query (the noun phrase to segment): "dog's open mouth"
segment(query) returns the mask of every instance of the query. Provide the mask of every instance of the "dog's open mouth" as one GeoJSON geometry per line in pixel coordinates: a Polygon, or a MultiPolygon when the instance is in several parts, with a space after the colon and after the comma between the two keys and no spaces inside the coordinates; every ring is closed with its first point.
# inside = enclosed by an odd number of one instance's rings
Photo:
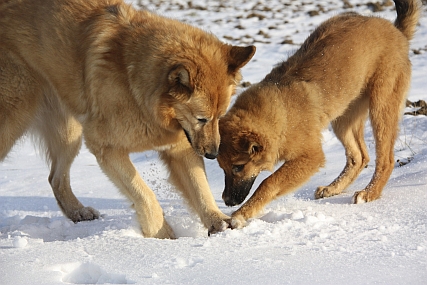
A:
{"type": "Polygon", "coordinates": [[[187,139],[190,144],[191,146],[192,144],[191,138],[187,130],[183,129],[187,139]]]}

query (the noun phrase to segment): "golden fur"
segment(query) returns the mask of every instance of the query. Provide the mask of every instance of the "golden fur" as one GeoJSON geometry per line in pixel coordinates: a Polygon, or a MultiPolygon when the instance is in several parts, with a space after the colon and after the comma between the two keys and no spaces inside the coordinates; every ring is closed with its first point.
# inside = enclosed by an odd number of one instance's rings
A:
{"type": "Polygon", "coordinates": [[[276,163],[284,161],[283,165],[261,183],[252,196],[242,207],[232,214],[232,227],[242,227],[247,219],[255,216],[270,201],[297,188],[324,165],[325,160],[321,142],[321,132],[330,122],[336,135],[344,146],[347,161],[343,171],[329,186],[318,187],[314,194],[316,199],[339,194],[354,181],[367,164],[369,159],[364,139],[365,120],[369,115],[376,143],[376,167],[371,181],[364,189],[355,193],[353,197],[353,203],[367,202],[378,199],[394,167],[393,148],[398,130],[398,124],[410,82],[411,66],[408,56],[409,48],[408,41],[412,38],[419,15],[419,4],[414,0],[404,1],[398,0],[396,4],[397,18],[394,25],[388,21],[377,17],[367,17],[352,13],[346,13],[332,18],[323,23],[311,34],[298,51],[286,61],[277,65],[261,82],[252,86],[240,95],[231,109],[220,122],[221,143],[218,161],[225,174],[225,188],[222,199],[230,206],[243,203],[257,175],[264,170],[272,170],[276,163]]]}
{"type": "Polygon", "coordinates": [[[171,180],[182,193],[190,206],[199,216],[202,222],[211,232],[220,231],[228,227],[229,217],[220,212],[210,191],[204,168],[203,155],[211,159],[216,157],[219,145],[218,119],[225,113],[236,84],[240,79],[239,69],[249,61],[255,52],[255,47],[238,47],[224,44],[211,34],[178,21],[162,17],[147,11],[138,11],[119,0],[0,0],[0,160],[4,159],[16,141],[27,131],[37,135],[45,149],[47,158],[51,165],[49,180],[59,206],[66,216],[75,222],[97,218],[99,214],[94,208],[82,206],[71,190],[69,171],[74,158],[80,149],[83,134],[88,148],[95,156],[102,169],[111,180],[133,203],[145,237],[174,238],[174,233],[163,217],[163,212],[154,194],[140,177],[129,158],[129,153],[157,149],[171,173],[171,180]]]}

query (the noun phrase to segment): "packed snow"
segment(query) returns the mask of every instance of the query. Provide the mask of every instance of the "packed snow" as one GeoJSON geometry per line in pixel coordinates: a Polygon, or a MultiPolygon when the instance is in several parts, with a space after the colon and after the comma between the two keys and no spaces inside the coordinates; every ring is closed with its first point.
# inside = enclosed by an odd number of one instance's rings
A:
{"type": "MultiPolygon", "coordinates": [[[[329,128],[324,131],[324,149],[327,160],[326,166],[297,191],[270,203],[258,218],[250,220],[245,229],[229,230],[210,236],[194,214],[189,213],[181,198],[167,181],[167,173],[156,152],[137,153],[130,156],[145,181],[155,192],[164,210],[166,218],[178,236],[177,240],[162,240],[142,237],[134,212],[127,201],[100,170],[93,155],[83,146],[71,169],[71,181],[74,192],[83,204],[97,208],[103,215],[99,220],[74,224],[60,212],[47,180],[49,170],[38,149],[33,147],[30,138],[24,137],[0,165],[0,284],[287,284],[427,284],[427,117],[404,115],[401,123],[400,134],[395,146],[396,166],[380,200],[360,205],[351,204],[352,193],[361,189],[370,181],[374,167],[374,142],[369,122],[366,126],[366,140],[372,160],[360,176],[342,195],[320,200],[313,200],[316,187],[330,182],[342,171],[345,161],[343,148],[329,128]]],[[[288,1],[271,0],[247,1],[156,1],[142,0],[140,4],[161,14],[190,23],[213,33],[226,42],[239,45],[256,44],[257,51],[253,59],[242,71],[245,81],[253,83],[262,79],[276,63],[287,58],[320,22],[343,11],[356,11],[366,15],[379,15],[394,22],[395,16],[394,5],[375,5],[366,0],[288,1]]],[[[411,47],[410,57],[413,65],[412,87],[408,98],[412,101],[427,100],[427,8],[423,5],[423,15],[411,47]]],[[[221,210],[229,215],[238,208],[227,208],[221,198],[224,182],[223,173],[215,161],[206,161],[207,173],[212,192],[221,210]]],[[[270,173],[262,173],[256,180],[254,189],[270,173]]]]}

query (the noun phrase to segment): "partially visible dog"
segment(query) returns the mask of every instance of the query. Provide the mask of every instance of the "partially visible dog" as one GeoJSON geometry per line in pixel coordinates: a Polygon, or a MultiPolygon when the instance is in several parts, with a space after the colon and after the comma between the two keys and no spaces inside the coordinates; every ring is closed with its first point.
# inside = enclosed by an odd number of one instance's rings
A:
{"type": "Polygon", "coordinates": [[[240,80],[239,70],[253,57],[255,46],[240,47],[224,44],[211,34],[178,21],[158,16],[147,11],[138,11],[119,0],[12,0],[0,2],[0,160],[4,159],[16,141],[27,131],[37,134],[46,151],[46,156],[51,165],[49,180],[60,208],[73,222],[96,219],[100,214],[95,209],[83,206],[72,192],[70,184],[70,167],[80,148],[83,134],[88,148],[96,157],[101,168],[112,181],[133,203],[145,237],[174,238],[174,233],[164,218],[162,210],[154,194],[141,178],[129,158],[129,153],[157,149],[170,171],[172,181],[210,232],[225,230],[230,219],[219,210],[209,189],[202,156],[212,159],[217,156],[220,140],[218,126],[219,117],[226,113],[236,83],[240,80]]]}
{"type": "Polygon", "coordinates": [[[412,37],[420,14],[417,0],[395,0],[397,15],[394,25],[388,21],[377,17],[365,17],[352,12],[336,16],[323,23],[311,34],[298,51],[285,62],[279,64],[259,83],[252,86],[240,95],[231,109],[220,122],[221,143],[218,161],[225,174],[225,187],[223,198],[227,206],[234,206],[244,201],[260,171],[273,169],[274,165],[280,161],[284,161],[283,165],[261,183],[252,196],[242,207],[232,214],[232,227],[242,227],[247,219],[253,217],[270,201],[297,188],[324,165],[325,160],[321,142],[321,132],[330,122],[336,135],[344,146],[347,162],[341,174],[327,187],[318,187],[314,194],[316,199],[337,195],[353,182],[369,161],[368,154],[364,140],[365,119],[369,115],[376,144],[376,167],[371,181],[363,190],[354,193],[353,203],[367,202],[378,199],[394,167],[393,149],[398,130],[398,124],[410,83],[411,65],[408,57],[409,41],[412,37]]]}

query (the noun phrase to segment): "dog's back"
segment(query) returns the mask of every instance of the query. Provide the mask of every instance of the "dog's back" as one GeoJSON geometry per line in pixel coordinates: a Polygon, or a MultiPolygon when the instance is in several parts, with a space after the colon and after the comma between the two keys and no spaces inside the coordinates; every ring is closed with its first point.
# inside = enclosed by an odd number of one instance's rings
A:
{"type": "Polygon", "coordinates": [[[392,73],[396,70],[400,70],[410,78],[410,63],[408,58],[409,46],[408,40],[412,38],[419,15],[416,1],[396,1],[397,17],[394,25],[387,20],[377,17],[368,17],[353,13],[345,13],[332,18],[323,23],[308,37],[299,50],[286,61],[279,64],[267,75],[263,82],[276,82],[286,85],[296,82],[316,83],[308,87],[313,100],[325,108],[324,126],[344,112],[347,101],[356,99],[369,84],[371,79],[376,77],[379,72],[383,78],[393,77],[392,73]],[[332,96],[335,100],[330,100],[332,96]]]}

